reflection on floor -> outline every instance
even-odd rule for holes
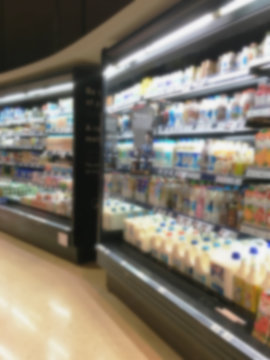
[[[95,266],[78,267],[0,232],[0,360],[88,360],[140,360],[147,359],[152,360],[159,359],[174,360],[181,359],[171,349],[121,302],[106,290],[104,272]]]

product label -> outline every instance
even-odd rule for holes
[[[235,277],[234,280],[234,302],[238,304],[239,305],[244,306],[244,298],[246,287],[245,288],[246,283],[244,280],[238,277]]]
[[[216,264],[211,264],[211,288],[217,292],[221,295],[224,295],[225,290],[224,288],[225,272],[224,268]]]
[[[261,288],[258,287],[247,283],[245,288],[244,303],[244,307],[248,310],[254,313],[256,313],[257,312],[259,300],[261,292]]]

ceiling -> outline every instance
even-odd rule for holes
[[[0,43],[1,47],[0,60],[0,71],[9,70],[43,58],[57,52],[80,38],[101,24],[124,7],[134,0],[113,0],[115,1],[101,0],[96,1],[90,0],[48,0],[44,1],[30,0],[0,0]]]
[[[28,78],[41,75],[45,73],[67,68],[75,64],[90,63],[96,64],[100,62],[102,49],[116,43],[173,5],[179,2],[179,0],[115,0],[111,1],[105,0],[48,0],[44,1],[30,0],[0,0],[0,42],[1,46],[0,61],[0,86],[19,81]]]

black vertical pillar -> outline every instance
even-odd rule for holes
[[[74,213],[74,244],[81,249],[81,262],[85,257],[95,259],[95,245],[97,241],[98,221],[98,204],[100,196],[99,185],[101,178],[100,149],[101,143],[101,127],[100,123],[101,115],[101,77],[98,69],[83,70],[81,69],[74,72],[75,87],[74,98],[75,102],[74,133],[74,205],[73,209]]]

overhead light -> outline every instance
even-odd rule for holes
[[[256,0],[234,0],[223,7],[219,10],[219,14],[222,16],[224,16],[237,10],[255,1]]]
[[[14,94],[5,96],[0,98],[0,104],[2,104],[6,103],[19,101],[24,99],[25,98],[25,94],[23,93],[16,93]]]
[[[1,97],[0,98],[0,104],[5,104],[17,102],[22,100],[26,100],[36,98],[40,98],[44,96],[50,95],[67,92],[72,91],[74,87],[74,83],[72,82],[69,82],[61,84],[45,88],[40,88],[32,90],[27,92],[21,93],[17,93]]]
[[[160,49],[160,48],[177,41],[182,38],[183,38],[191,33],[192,33],[207,25],[214,20],[215,17],[213,13],[209,13],[190,23],[185,26],[182,27],[168,35],[156,41],[151,45],[145,49],[148,52],[152,52],[152,51]]]
[[[74,86],[75,85],[71,82],[67,83],[66,83],[53,86],[43,90],[43,95],[55,94],[59,93],[73,90]]]
[[[158,40],[145,47],[121,60],[115,65],[109,65],[102,74],[107,79],[113,78],[129,69],[133,64],[137,64],[143,61],[147,58],[148,60],[152,56],[162,52],[166,47],[171,46],[176,43],[181,39],[203,28],[212,22],[216,18],[219,16],[223,16],[233,12],[255,1],[256,0],[235,0],[222,7],[216,12],[206,14],[196,20],[191,22],[186,25],[179,28],[175,31],[167,35],[162,37]]]
[[[160,52],[166,46],[170,45],[175,42],[179,41],[179,39],[183,38],[189,34],[207,25],[214,20],[215,16],[214,13],[209,13],[196,20],[184,26],[154,42],[148,46],[130,55],[122,60],[115,66],[111,65],[107,67],[103,73],[104,77],[108,79],[112,78],[128,69],[133,63],[138,63],[142,61],[148,57],[148,58],[156,52]]]

